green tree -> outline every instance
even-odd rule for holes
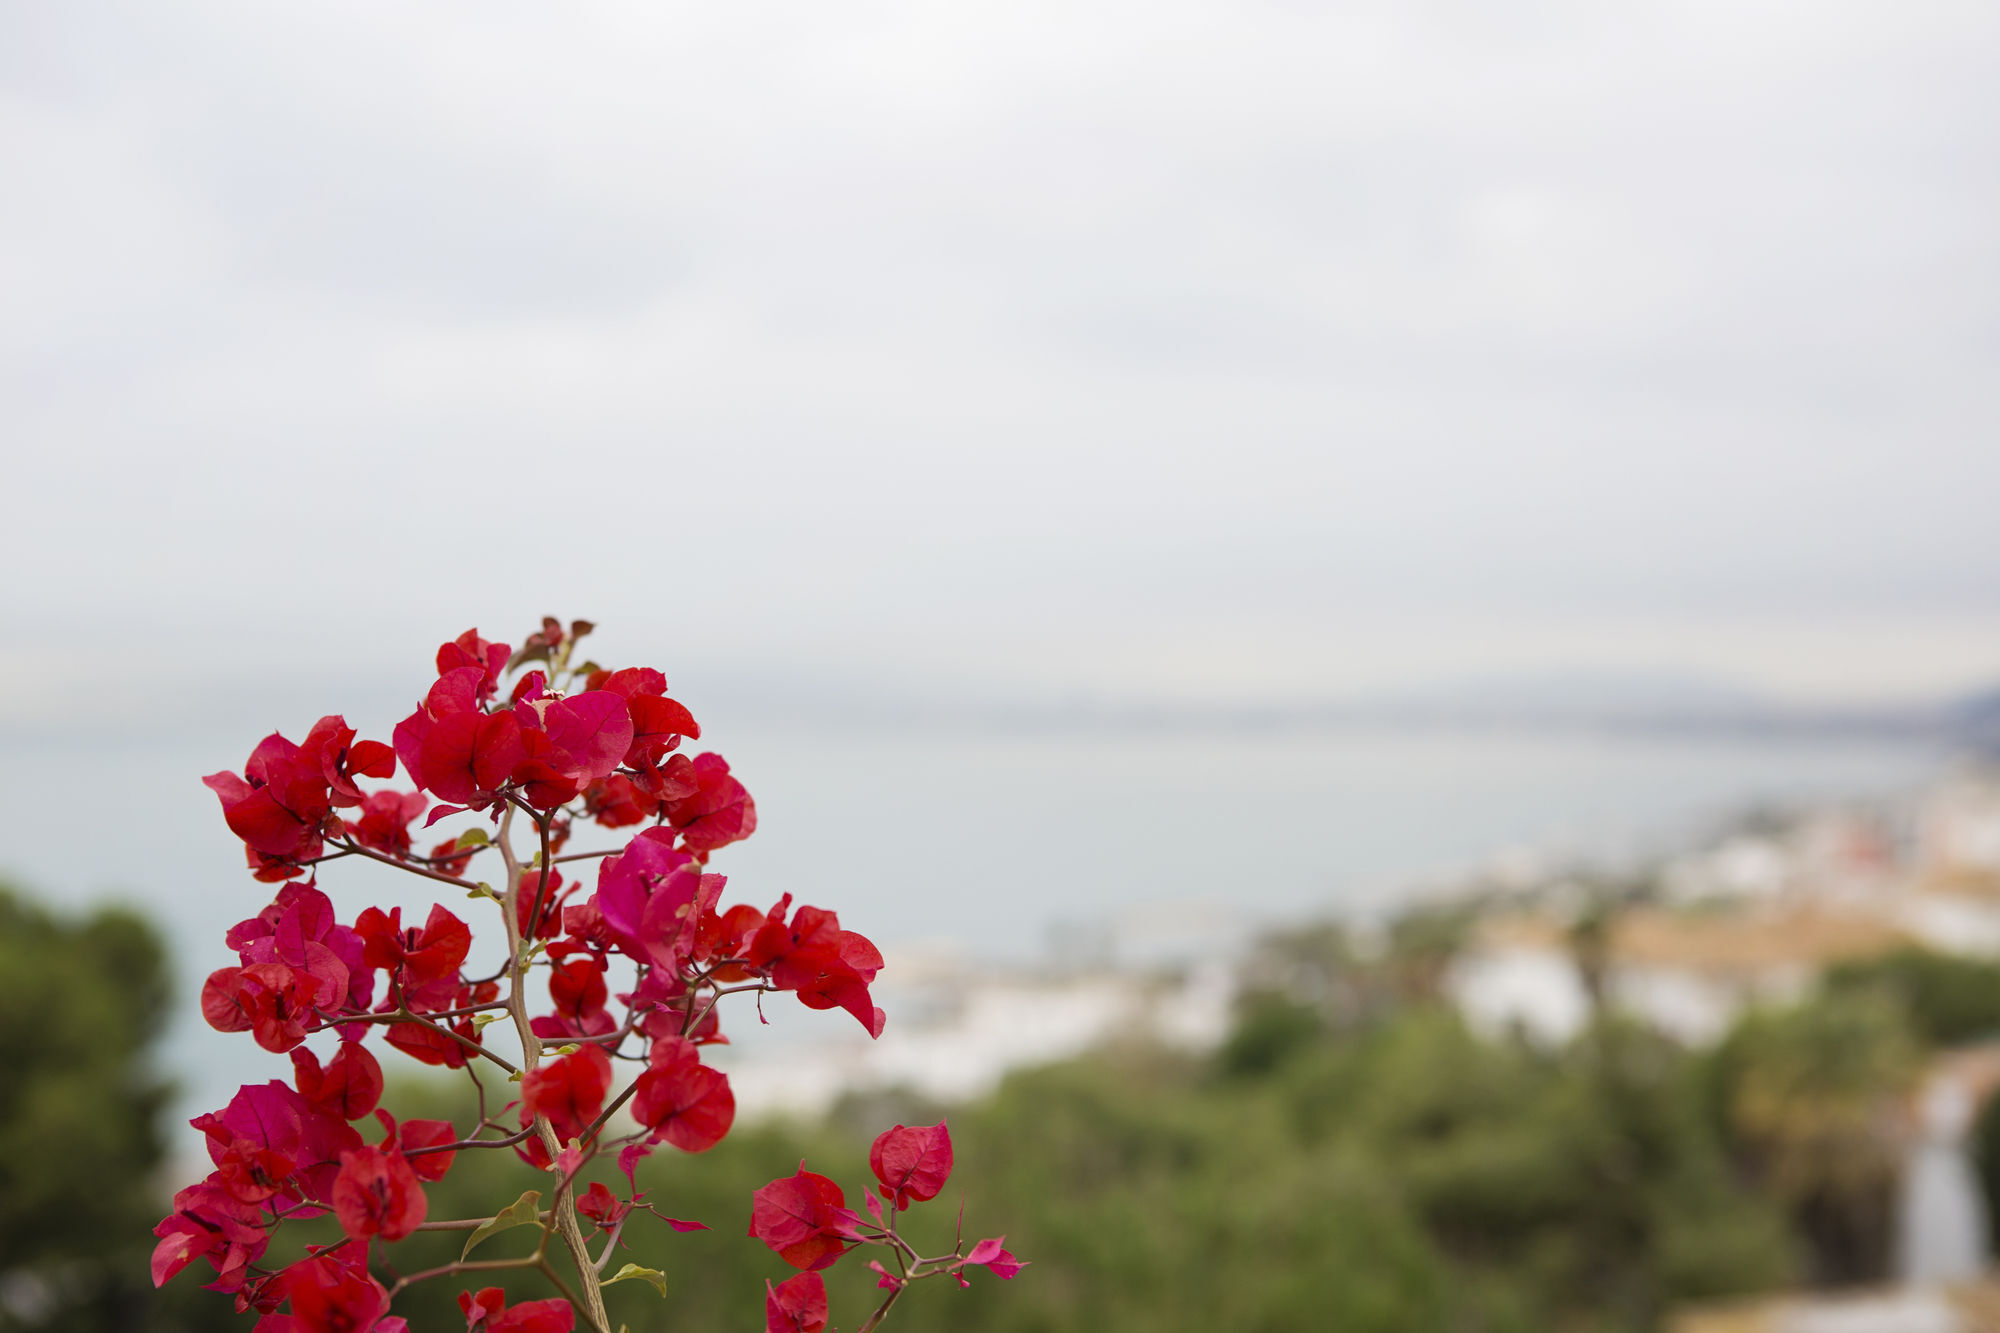
[[[163,946],[152,928],[131,911],[109,907],[77,920],[54,916],[8,888],[0,887],[0,1070],[0,1261],[0,1328],[58,1328],[80,1332],[175,1327],[173,1302],[156,1301],[148,1276],[150,1229],[165,1205],[157,1176],[165,1152],[158,1120],[170,1090],[147,1060],[167,1007],[168,983]]]
[[[1835,994],[1874,990],[1888,995],[1901,1005],[1917,1035],[1934,1045],[1953,1045],[2000,1035],[2000,963],[1939,953],[1918,947],[1906,947],[1878,957],[1842,963],[1829,970],[1824,987]]]
[[[1878,1281],[1887,1275],[1895,1190],[1903,1151],[1893,1132],[1895,1102],[1909,1091],[1919,1071],[1920,1045],[1895,997],[1869,989],[1834,990],[1789,1009],[1753,1012],[1742,1020],[1713,1055],[1712,1103],[1732,1146],[1762,1189],[1784,1206],[1810,1248],[1812,1278],[1827,1285]]]

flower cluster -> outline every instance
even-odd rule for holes
[[[821,1273],[856,1245],[877,1245],[888,1249],[895,1271],[874,1259],[867,1266],[878,1274],[877,1286],[891,1293],[863,1330],[873,1329],[911,1282],[929,1277],[951,1276],[962,1288],[970,1285],[965,1270],[981,1266],[1001,1279],[1012,1279],[1025,1265],[1004,1248],[1004,1237],[983,1239],[966,1249],[962,1231],[949,1255],[923,1257],[895,1229],[896,1214],[913,1203],[933,1200],[945,1186],[953,1166],[953,1149],[946,1123],[925,1127],[896,1126],[876,1138],[869,1159],[877,1184],[862,1191],[870,1222],[847,1208],[844,1191],[833,1180],[800,1167],[794,1176],[776,1179],[754,1193],[750,1236],[763,1241],[783,1261],[802,1272],[774,1287],[767,1283],[767,1333],[819,1333],[827,1324],[827,1301]]]
[[[236,961],[207,977],[200,1003],[209,1025],[291,1058],[291,1079],[244,1086],[225,1108],[196,1118],[215,1170],[177,1195],[152,1258],[156,1285],[201,1260],[241,1311],[260,1311],[259,1333],[400,1332],[391,1302],[410,1282],[499,1267],[537,1268],[562,1294],[508,1308],[499,1287],[460,1295],[469,1333],[567,1333],[577,1323],[608,1333],[601,1287],[626,1278],[665,1279],[635,1263],[603,1276],[633,1217],[649,1213],[679,1232],[706,1227],[660,1215],[637,1187],[638,1164],[661,1146],[700,1153],[729,1133],[736,1110],[727,1075],[703,1061],[704,1049],[725,1041],[717,1010],[723,995],[791,992],[809,1009],[843,1009],[876,1037],[885,1021],[869,990],[883,964],[875,945],[817,906],[723,904],[726,878],[709,870],[711,854],[756,830],[755,803],[719,754],[680,752],[701,730],[656,670],[571,662],[590,623],[548,620],[517,649],[469,631],[438,649],[435,680],[388,744],[360,739],[340,716],[322,717],[298,745],[272,734],[237,773],[207,777],[257,879],[279,885],[272,903],[225,934]],[[950,1138],[942,1125],[884,1133],[871,1158],[881,1190],[866,1195],[873,1225],[846,1211],[839,1187],[805,1170],[755,1192],[751,1231],[804,1273],[767,1293],[770,1329],[819,1330],[827,1323],[819,1271],[856,1243],[889,1246],[898,1270],[875,1265],[890,1296],[864,1326],[872,1329],[910,1280],[983,1266],[1006,1278],[1020,1267],[994,1240],[937,1259],[918,1256],[893,1229],[896,1211],[936,1196],[951,1169]],[[350,856],[386,863],[495,907],[505,947],[469,976],[473,929],[441,902],[406,923],[400,907],[365,906],[347,922],[318,882],[320,866]],[[533,1190],[484,1219],[430,1220],[425,1185],[443,1179],[461,1151],[507,1148],[556,1178],[547,1209]],[[396,1118],[380,1106],[384,1075],[368,1038],[379,1032],[384,1045],[422,1064],[464,1071],[478,1093],[476,1124]],[[465,1254],[494,1230],[537,1227],[536,1252],[517,1261],[466,1262],[384,1283],[371,1265],[371,1248],[428,1228],[470,1231]],[[282,1267],[262,1262],[280,1224],[333,1213],[345,1239]],[[620,847],[569,851],[571,835],[581,826],[640,830]],[[586,1163],[612,1152],[630,1190],[574,1183]],[[420,854],[413,825],[468,814],[471,826]],[[491,1110],[484,1072],[504,1074],[514,1099]],[[399,765],[415,790],[362,789],[361,780],[392,781]],[[494,1023],[512,1032],[504,1048],[488,1040]]]

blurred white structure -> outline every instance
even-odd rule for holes
[[[1775,829],[1731,836],[1673,859],[1659,874],[1659,904],[1622,911],[1603,940],[1604,994],[1610,1004],[1681,1040],[1697,1045],[1716,1039],[1746,1005],[1795,1000],[1832,964],[1912,943],[1952,953],[2000,957],[2000,783],[1969,771],[1937,785],[1895,808],[1813,810]],[[1473,1026],[1491,1035],[1516,1029],[1545,1044],[1572,1037],[1588,1016],[1589,998],[1567,923],[1581,907],[1561,882],[1553,879],[1530,899],[1536,909],[1483,922],[1448,979],[1451,992]]]
[[[1948,1068],[1935,1074],[1920,1091],[1915,1108],[1915,1142],[1904,1174],[1899,1201],[1896,1274],[1905,1283],[1920,1286],[1970,1282],[1983,1272],[1989,1248],[1989,1223],[1970,1153],[1969,1136],[1977,1110],[1974,1087],[1965,1073]]]
[[[808,1117],[822,1113],[845,1093],[903,1088],[945,1103],[966,1100],[988,1092],[1012,1069],[1062,1060],[1120,1040],[1145,1039],[1184,1049],[1208,1049],[1221,1041],[1228,1029],[1235,991],[1234,968],[1224,960],[1208,960],[1170,974],[1152,976],[1106,968],[1066,977],[972,969],[955,952],[934,949],[891,954],[877,998],[892,1016],[881,1038],[872,1042],[855,1027],[819,1033],[812,1043],[755,1040],[716,1052],[715,1063],[728,1071],[740,1111],[747,1117],[787,1114]]]
[[[1799,997],[1824,967],[1842,959],[1880,953],[1907,938],[1894,922],[1803,906],[1758,907],[1737,912],[1677,912],[1653,908],[1629,910],[1613,920],[1602,942],[1605,1002],[1683,1042],[1700,1045],[1718,1038],[1743,1008],[1754,1003],[1782,1003]],[[1491,1037],[1517,1031],[1545,1045],[1573,1038],[1590,1016],[1584,971],[1566,926],[1547,916],[1517,916],[1484,922],[1447,977],[1447,989],[1475,1029]]]

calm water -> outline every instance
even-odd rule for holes
[[[737,733],[724,750],[759,801],[761,832],[717,857],[737,896],[762,905],[788,890],[888,945],[954,940],[976,957],[1025,961],[1109,925],[1123,942],[1223,911],[1245,922],[1282,920],[1319,911],[1381,908],[1416,886],[1512,849],[1554,848],[1621,854],[1670,845],[1748,803],[1891,793],[1940,771],[1941,754],[1906,744],[1429,733],[993,735],[964,732]],[[228,961],[221,932],[268,901],[269,889],[251,880],[200,774],[237,764],[249,746],[233,738],[152,744],[13,743],[0,754],[0,873],[64,906],[114,898],[138,904],[162,922],[175,948],[181,998],[169,1051],[191,1110],[218,1103],[239,1080],[281,1074],[283,1062],[191,1022],[200,976]],[[433,898],[415,879],[376,866],[340,864],[325,881],[346,917],[372,899],[425,907]],[[107,824],[105,789],[144,795],[137,812]]]

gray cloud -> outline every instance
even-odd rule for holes
[[[16,7],[0,29],[0,413],[18,505],[0,547],[17,578],[0,599],[12,617],[61,627],[85,676],[128,670],[114,626],[139,627],[159,672],[215,641],[242,664],[403,649],[479,615],[494,629],[580,602],[714,671],[785,661],[802,673],[1167,691],[1350,688],[1409,674],[1591,664],[1694,668],[1822,694],[1949,688],[2000,670],[1996,347],[2000,15],[1974,4],[1347,5],[860,5],[604,6],[561,16],[530,5],[277,7],[240,3]],[[8,679],[34,674],[26,649],[9,649]]]

